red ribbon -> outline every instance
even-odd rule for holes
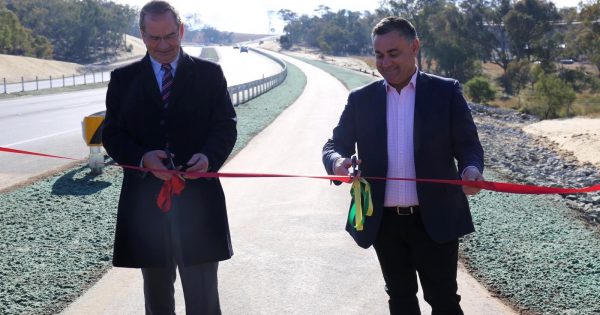
[[[368,180],[396,180],[459,185],[475,187],[497,192],[520,194],[573,194],[600,191],[600,184],[581,188],[571,188],[549,187],[486,181],[475,181],[431,179],[397,178],[375,177],[363,177]],[[124,168],[145,171],[168,173],[174,175],[171,181],[175,178],[181,180],[177,175],[193,175],[199,178],[303,178],[324,179],[349,183],[353,180],[348,176],[321,176],[278,174],[252,173],[186,173],[174,170],[158,170],[126,165],[117,165]],[[182,183],[165,183],[158,198],[164,198],[164,202],[156,201],[159,205],[168,203],[170,208],[170,199],[161,196],[164,190],[172,192],[169,196],[172,196],[177,190],[179,195],[186,184]],[[40,156],[74,160],[78,159],[12,149],[0,147],[0,152],[5,152]]]
[[[172,176],[170,180],[166,180],[164,181],[161,189],[157,198],[157,204],[164,214],[169,211],[172,205],[172,197],[176,195],[180,195],[185,187],[185,181],[178,176]]]
[[[58,156],[39,153],[28,151],[19,150],[15,149],[0,147],[0,152],[16,153],[17,154],[32,155],[46,157],[50,157],[55,158],[73,160],[80,160],[80,159]]]

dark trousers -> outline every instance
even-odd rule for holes
[[[378,236],[374,245],[381,267],[386,285],[386,291],[389,296],[389,302],[390,314],[420,314],[419,304],[416,295],[418,288],[416,273],[418,273],[425,300],[432,306],[432,315],[449,314],[463,314],[459,304],[461,298],[457,293],[457,282],[458,240],[440,244],[430,239],[425,230],[419,214],[401,216],[391,212],[386,212],[383,217]]]
[[[214,262],[186,267],[179,267],[179,272],[183,289],[186,310],[186,314],[221,314],[218,293],[217,270],[218,266],[218,262]],[[173,265],[166,268],[142,268],[142,273],[144,281],[144,293],[146,314],[151,315],[168,315],[175,314],[174,283],[176,279],[176,265],[174,262]]]
[[[221,315],[218,291],[218,281],[217,276],[218,262],[212,262],[189,266],[183,266],[182,262],[181,245],[171,232],[176,228],[172,214],[168,212],[167,217],[169,224],[167,233],[170,239],[168,251],[170,258],[165,268],[142,268],[142,272],[144,283],[145,310],[147,315],[168,315],[175,314],[174,283],[176,279],[176,269],[178,269],[182,285],[187,315]]]

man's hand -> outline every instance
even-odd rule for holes
[[[150,151],[144,154],[142,159],[144,167],[156,170],[167,170],[164,164],[163,160],[167,159],[168,157],[166,152],[162,150],[153,150],[155,151]],[[152,174],[156,177],[162,180],[170,180],[173,174],[152,171]]]
[[[349,175],[349,171],[348,169],[352,167],[352,160],[349,158],[338,158],[334,163],[333,167],[333,171],[334,175],[339,175],[343,176],[345,175]],[[358,159],[356,164],[360,165],[362,161]]]
[[[482,181],[485,179],[476,167],[471,166],[466,168],[463,174],[462,178],[463,180],[472,181]],[[472,196],[477,194],[480,192],[481,188],[468,186],[463,186],[463,191],[466,195],[470,195]]]
[[[209,162],[207,156],[201,153],[195,153],[190,159],[187,163],[188,167],[185,173],[200,172],[207,172],[209,168]],[[190,174],[186,174],[183,176],[187,179],[194,179],[199,178],[199,176]]]

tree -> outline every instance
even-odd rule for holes
[[[592,4],[583,5],[579,16],[583,23],[578,30],[575,41],[578,52],[586,56],[593,65],[595,65],[599,72],[599,78],[600,76],[600,5],[600,1],[597,1]]]
[[[525,58],[531,61],[533,55],[543,63],[551,62],[553,54],[556,53],[556,48],[558,44],[552,33],[552,22],[557,21],[559,18],[556,8],[552,2],[546,2],[543,0],[520,0],[514,4],[514,6],[504,17],[505,28],[511,43],[511,51],[515,54],[518,59]]]
[[[572,88],[557,76],[553,74],[542,74],[538,81],[534,84],[534,94],[533,99],[535,106],[532,110],[544,119],[551,119],[566,115],[566,116],[571,115],[571,106],[576,96]]]
[[[43,36],[53,45],[53,55],[55,59],[79,62],[89,62],[101,57],[106,58],[115,53],[123,43],[123,34],[129,30],[136,18],[137,12],[128,6],[120,5],[105,0],[4,0],[7,8],[16,14],[23,25],[31,30],[33,36]],[[44,39],[39,39],[34,42],[45,43]],[[41,52],[48,49],[37,49]]]
[[[460,81],[465,82],[480,73],[481,69],[480,63],[474,43],[466,35],[470,30],[466,28],[465,17],[454,4],[448,4],[444,9],[437,14],[430,16],[428,20],[429,28],[432,34],[429,34],[430,44],[428,48],[428,55],[437,60],[437,70],[446,76],[452,77]]]
[[[509,0],[465,0],[460,3],[460,7],[465,15],[466,28],[470,31],[466,35],[469,39],[474,42],[475,51],[481,60],[490,62],[500,66],[505,73],[511,60],[511,55],[507,37],[502,21],[503,17],[511,10],[511,4]]]
[[[519,92],[529,83],[531,76],[531,63],[526,60],[514,60],[509,63],[507,69],[499,79],[500,83],[503,87],[506,93],[510,95],[514,94],[519,96]]]
[[[40,58],[49,58],[52,54],[52,46],[44,36],[32,35],[32,31],[24,27],[20,22],[16,14],[6,9],[0,9],[0,53],[16,55],[22,55]]]

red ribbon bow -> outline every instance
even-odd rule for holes
[[[170,210],[172,203],[172,197],[176,195],[179,196],[185,187],[185,181],[178,176],[172,176],[170,180],[165,180],[158,196],[157,200],[157,204],[164,214]]]

